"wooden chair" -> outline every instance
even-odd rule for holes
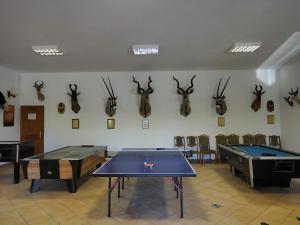
[[[243,142],[243,144],[248,145],[254,145],[255,144],[255,140],[254,136],[255,135],[247,134],[242,136]]]
[[[185,139],[184,136],[174,136],[174,146],[178,148],[183,148],[184,152],[183,150],[183,153],[186,158],[188,158],[192,156],[192,153],[190,152],[185,151],[185,147],[186,147],[185,143]]]
[[[214,155],[215,161],[216,163],[217,159],[217,151],[211,149],[210,146],[209,136],[205,134],[201,134],[203,135],[198,136],[198,140],[200,153],[200,162],[202,161],[203,165],[205,161],[205,158],[204,160],[205,155],[209,155],[209,159],[211,162],[211,156]]]
[[[257,134],[256,136],[255,134],[255,145],[266,145],[266,135],[261,134]]]
[[[200,161],[200,156],[199,152],[198,141],[196,136],[187,136],[187,144],[186,146],[190,148],[191,148],[190,155],[191,153],[191,156],[192,158],[195,153],[196,155],[197,162],[198,161]]]
[[[234,134],[231,134],[227,136],[227,143],[230,145],[234,145],[239,144],[239,136]]]
[[[227,136],[223,135],[224,134],[220,134],[215,136],[216,140],[216,141],[217,157],[216,155],[217,159],[217,161],[220,162],[220,157],[218,144],[219,146],[219,144],[223,145],[227,145]]]
[[[180,148],[184,147],[182,148],[185,149],[185,140],[184,136],[174,136],[174,146]]]
[[[281,143],[280,136],[272,135],[270,136],[269,137],[269,144],[272,148],[273,147],[281,149]]]

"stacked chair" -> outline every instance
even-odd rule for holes
[[[219,144],[223,145],[227,145],[227,136],[223,135],[224,134],[220,134],[215,136],[216,140],[217,152],[217,154],[216,158],[217,156],[217,160],[219,163],[221,159],[220,158],[219,148],[218,146]]]
[[[203,135],[198,136],[198,140],[200,153],[200,164],[202,161],[203,165],[205,161],[205,155],[209,155],[209,159],[211,162],[212,158],[211,156],[214,155],[215,161],[216,163],[217,159],[217,151],[210,148],[210,145],[209,136],[205,134],[201,134]]]
[[[191,157],[195,154],[196,154],[196,158],[198,162],[200,160],[200,156],[199,149],[198,140],[196,136],[187,136],[187,148],[188,146],[191,150],[190,153]]]
[[[269,137],[269,144],[272,148],[273,147],[281,149],[281,143],[280,136],[272,135],[270,136]]]
[[[255,139],[254,135],[248,134],[242,136],[243,142],[243,144],[248,145],[254,145],[255,143]]]
[[[235,145],[239,144],[239,136],[235,134],[231,134],[227,136],[227,144],[230,145]]]
[[[254,136],[254,141],[255,145],[266,145],[266,135],[260,134],[258,134]]]

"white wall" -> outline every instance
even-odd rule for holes
[[[19,108],[19,94],[16,98],[12,98],[8,99],[7,96],[7,90],[11,88],[17,89],[16,90],[17,94],[19,93],[20,81],[20,77],[18,73],[0,66],[0,90],[3,94],[5,96],[6,100],[9,104],[15,105],[15,119],[14,126],[10,127],[3,127],[3,111],[4,110],[0,109],[0,141],[13,141],[20,140],[20,132],[19,130],[20,120],[19,113],[20,115]]]
[[[241,135],[248,133],[280,134],[279,87],[277,80],[270,86],[264,85],[266,93],[263,97],[261,110],[255,113],[250,107],[254,97],[252,93],[254,84],[258,83],[255,71],[154,71],[149,72],[123,72],[91,73],[66,73],[22,74],[21,79],[21,105],[45,105],[45,152],[61,146],[70,145],[93,144],[106,145],[110,148],[133,147],[169,147],[173,146],[173,136],[178,135],[198,135],[205,133],[210,135],[212,147],[215,147],[215,135],[221,133],[227,134],[234,133]],[[137,80],[143,83],[147,81],[150,74],[153,81],[154,92],[150,97],[152,112],[149,118],[150,122],[150,129],[141,129],[142,119],[138,111],[140,98],[136,93],[136,85],[132,81],[132,75],[136,76]],[[226,119],[226,125],[223,129],[217,126],[217,115],[212,97],[215,92],[219,78],[224,77],[224,80],[228,74],[232,76],[225,93],[227,100],[228,111],[225,115]],[[108,117],[104,111],[107,94],[105,88],[100,79],[101,75],[110,77],[115,93],[118,97],[118,107],[116,115],[116,129],[112,130],[106,129],[106,121]],[[181,98],[176,92],[176,85],[172,78],[174,74],[184,85],[188,85],[190,77],[195,74],[199,74],[194,81],[195,85],[194,92],[190,97],[192,113],[186,118],[179,114]],[[71,111],[70,98],[66,93],[70,82],[77,83],[80,91],[79,100],[81,110],[77,115]],[[266,102],[269,98],[275,101],[275,111],[276,125],[266,125]],[[45,80],[44,94],[46,99],[44,103],[38,102],[35,89],[31,87],[35,80]],[[80,130],[71,130],[71,118],[80,118]],[[65,102],[67,111],[62,115],[57,113],[57,106],[58,102]]]
[[[300,152],[300,141],[299,134],[300,122],[299,118],[300,112],[300,106],[294,102],[294,107],[290,107],[282,98],[281,100],[281,114],[282,136],[282,140],[283,148],[288,149],[295,151]],[[292,88],[300,87],[300,55],[296,56],[284,65],[280,70],[280,95],[288,97],[288,92]]]

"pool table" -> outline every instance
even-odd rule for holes
[[[283,187],[290,187],[290,183],[292,178],[300,178],[300,154],[293,152],[266,146],[248,145],[219,145],[219,152],[221,160],[226,162],[230,164],[233,173],[241,173],[245,176],[247,181],[250,185],[252,187],[278,186]]]
[[[35,192],[39,190],[42,179],[58,179],[65,180],[67,184],[68,190],[72,193],[77,192],[78,183],[83,176],[94,170],[104,162],[107,155],[107,146],[69,146],[58,149],[45,153],[22,159],[21,164],[23,169],[24,177],[32,180],[31,185],[30,192]]]

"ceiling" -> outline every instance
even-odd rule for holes
[[[125,71],[146,70],[186,70],[209,69],[254,69],[264,62],[285,40],[295,32],[300,30],[300,0],[184,0],[39,0],[0,0],[0,65],[21,72]],[[251,54],[234,55],[226,52],[235,41],[263,41],[263,47],[256,52]],[[33,53],[31,49],[31,45],[57,45],[68,54],[60,57],[43,57]],[[156,56],[134,56],[131,51],[132,44],[160,44],[160,54]]]

